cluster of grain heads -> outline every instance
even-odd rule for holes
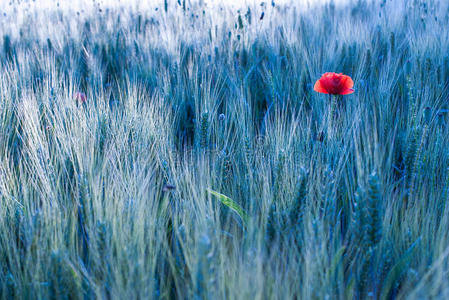
[[[351,228],[353,244],[358,248],[355,250],[359,261],[357,273],[357,281],[359,296],[364,297],[371,293],[375,295],[379,278],[379,271],[376,265],[377,258],[379,251],[379,244],[382,238],[383,208],[382,192],[379,178],[375,172],[369,175],[367,190],[359,186],[355,196],[352,214]]]
[[[77,221],[77,235],[80,242],[80,248],[81,258],[84,264],[89,265],[89,255],[90,233],[88,228],[91,221],[92,205],[92,200],[90,190],[89,181],[87,175],[83,174],[82,176],[80,173],[78,180],[78,199],[76,211]]]
[[[209,236],[205,233],[200,236],[198,240],[198,244],[197,248],[199,261],[197,265],[195,287],[195,299],[204,299],[206,292],[205,282],[207,281],[205,277],[207,277],[211,271],[211,259],[213,256],[213,251],[211,241]]]
[[[82,280],[82,275],[78,272],[74,266],[74,263],[72,263],[65,253],[59,250],[54,250],[51,254],[49,268],[49,293],[56,299],[60,299],[69,298],[75,295],[82,295],[85,293],[86,296],[90,295],[84,289],[84,280]]]
[[[396,33],[392,32],[390,34],[390,55],[393,56],[395,52],[396,45],[396,41],[395,34]]]
[[[303,237],[303,230],[304,216],[306,212],[307,203],[307,199],[309,179],[309,173],[305,168],[301,168],[298,180],[297,181],[293,201],[290,205],[287,210],[288,217],[286,223],[290,227],[288,231],[291,236],[289,238],[297,244],[301,244]]]
[[[215,298],[217,280],[216,275],[216,250],[214,246],[212,238],[214,235],[214,230],[210,221],[206,223],[205,227],[199,235],[197,239],[196,252],[196,256],[198,259],[195,269],[194,295],[193,299],[208,299]]]
[[[383,206],[382,193],[379,179],[378,175],[374,171],[369,177],[368,182],[368,186],[367,213],[367,222],[366,226],[367,232],[367,238],[366,243],[367,247],[371,249],[375,249],[379,243],[381,239],[382,235],[383,211]]]
[[[186,145],[190,145],[199,140],[200,135],[199,134],[199,126],[195,122],[195,114],[193,110],[192,104],[188,101],[183,101],[180,105],[179,109],[178,118],[177,131],[176,129],[177,134],[176,139],[177,137],[177,142],[178,148],[182,148]]]
[[[118,31],[117,32],[114,39],[112,36],[108,42],[101,45],[101,50],[99,60],[101,64],[101,68],[104,70],[103,83],[104,86],[118,82],[119,82],[125,78],[126,71],[128,67],[128,62],[130,61],[132,48],[127,46],[126,36],[122,32]],[[86,51],[83,55],[87,55]],[[86,56],[86,60],[88,59]]]
[[[210,143],[209,139],[210,125],[209,118],[209,114],[206,110],[206,112],[202,113],[198,130],[197,136],[199,140],[199,147],[201,150],[205,150],[209,148],[209,143]]]
[[[265,234],[265,239],[268,250],[276,243],[280,245],[290,242],[300,243],[303,235],[302,231],[303,217],[305,213],[308,188],[308,172],[302,168],[297,179],[292,202],[285,207],[282,205],[280,199],[275,196],[280,196],[284,194],[283,192],[278,190],[274,195],[272,203],[268,210]],[[284,168],[285,158],[281,156],[276,169],[276,173],[280,174],[279,168]],[[280,187],[275,185],[275,190]]]
[[[157,215],[161,218],[165,231],[165,237],[167,244],[166,254],[164,254],[164,259],[162,262],[162,272],[160,280],[164,281],[162,287],[166,290],[167,296],[171,298],[177,295],[179,296],[182,282],[178,282],[178,276],[180,275],[187,276],[188,270],[186,264],[183,248],[186,241],[186,235],[184,226],[180,227],[177,218],[173,201],[173,193],[176,189],[174,186],[166,184],[163,188],[163,192],[160,196]]]
[[[291,205],[289,209],[289,222],[292,226],[296,226],[302,223],[302,218],[304,213],[306,202],[308,183],[308,174],[307,169],[301,168],[300,172],[300,176],[297,182],[295,190],[295,196],[294,201]]]
[[[418,145],[419,133],[418,129],[413,128],[407,139],[406,148],[405,159],[404,164],[405,162],[406,182],[406,183],[409,188],[411,182],[413,169],[417,151]]]
[[[283,149],[281,149],[278,156],[277,160],[275,162],[274,172],[274,176],[273,195],[275,200],[275,202],[277,197],[282,197],[284,190],[284,176],[285,172],[287,155]]]
[[[443,85],[447,85],[449,82],[449,56],[447,56],[444,58],[443,65]]]
[[[97,286],[101,287],[108,295],[108,287],[110,286],[111,276],[111,270],[110,259],[112,255],[110,239],[111,241],[112,230],[110,224],[110,222],[97,220],[95,226],[93,231],[92,229],[92,241],[95,241],[95,243],[91,242],[90,246],[91,248],[91,255],[92,257],[90,267],[91,272],[95,277],[97,282]]]
[[[109,130],[111,121],[106,113],[103,113],[98,116],[95,133],[96,144],[95,151],[95,163],[97,167],[101,166],[101,165],[105,158],[105,152],[107,148],[108,143],[111,136],[111,131]]]
[[[26,291],[16,289],[21,285],[21,280],[24,268],[26,270],[26,264],[23,260],[16,259],[15,255],[21,257],[27,257],[31,251],[37,247],[34,237],[37,225],[30,221],[30,217],[22,205],[17,202],[12,202],[6,207],[6,211],[2,212],[3,218],[8,227],[8,231],[5,230],[5,236],[0,241],[0,258],[2,262],[0,273],[0,296],[9,296],[17,298],[26,296]],[[7,200],[3,196],[2,201]],[[15,253],[14,256],[9,253]]]
[[[386,268],[388,265],[388,273],[385,272],[385,267],[383,271],[386,274],[382,283],[382,287],[380,291],[380,299],[390,299],[395,298],[402,283],[407,276],[412,277],[416,277],[412,280],[417,282],[416,273],[413,269],[409,269],[410,264],[414,253],[417,247],[421,243],[421,238],[419,238],[413,242],[399,259],[398,259],[393,266],[391,256],[389,256],[387,260],[385,254],[383,255],[385,259],[383,263]],[[391,248],[386,254],[392,253]],[[390,247],[390,244],[386,245]]]
[[[405,164],[406,180],[407,194],[405,200],[404,199],[406,206],[409,200],[415,193],[415,186],[421,174],[423,163],[423,152],[425,149],[429,131],[429,124],[430,124],[432,115],[430,107],[425,107],[423,113],[422,122],[413,127],[408,140],[407,147],[407,151],[405,157]]]
[[[218,147],[218,151],[216,155],[215,168],[217,171],[218,176],[219,186],[222,187],[228,184],[229,184],[229,180],[231,180],[232,170],[232,157],[230,153],[223,147],[219,148]]]

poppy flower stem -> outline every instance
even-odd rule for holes
[[[329,94],[329,106],[328,125],[328,132],[327,136],[329,141],[331,139],[333,135],[334,117],[335,111],[337,104],[337,99],[335,95],[333,95]]]

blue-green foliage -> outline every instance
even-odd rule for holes
[[[448,297],[448,233],[449,157],[448,104],[449,66],[448,5],[443,1],[357,1],[306,6],[264,2],[235,9],[230,6],[207,6],[201,1],[161,1],[147,9],[124,7],[105,8],[90,3],[80,11],[17,9],[2,16],[0,47],[0,299],[288,299],[443,298]],[[349,74],[355,82],[355,94],[331,97],[313,91],[314,82],[327,71]],[[86,95],[87,101],[81,104],[78,91]]]

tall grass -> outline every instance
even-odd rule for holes
[[[87,9],[79,13],[68,10],[13,12],[0,21],[2,40],[0,72],[0,296],[5,299],[285,299],[448,298],[449,216],[446,205],[449,195],[448,116],[449,53],[448,6],[442,1],[359,1],[344,5],[327,4],[303,7],[270,2],[235,11],[225,6],[210,7],[188,1],[165,1],[155,10],[138,10],[124,7]],[[333,109],[328,98],[312,91],[314,81],[325,71],[340,71],[354,78],[356,93],[336,99]],[[75,101],[77,91],[87,94],[87,102]]]

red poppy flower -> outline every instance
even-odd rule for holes
[[[75,93],[74,97],[76,101],[83,103],[85,103],[87,100],[86,94],[82,92],[78,92],[76,93]]]
[[[317,80],[314,86],[314,90],[320,93],[338,95],[345,95],[353,93],[354,91],[353,87],[354,83],[350,76],[344,75],[341,73],[339,74],[331,72],[326,72],[328,73],[323,74],[321,78]]]

